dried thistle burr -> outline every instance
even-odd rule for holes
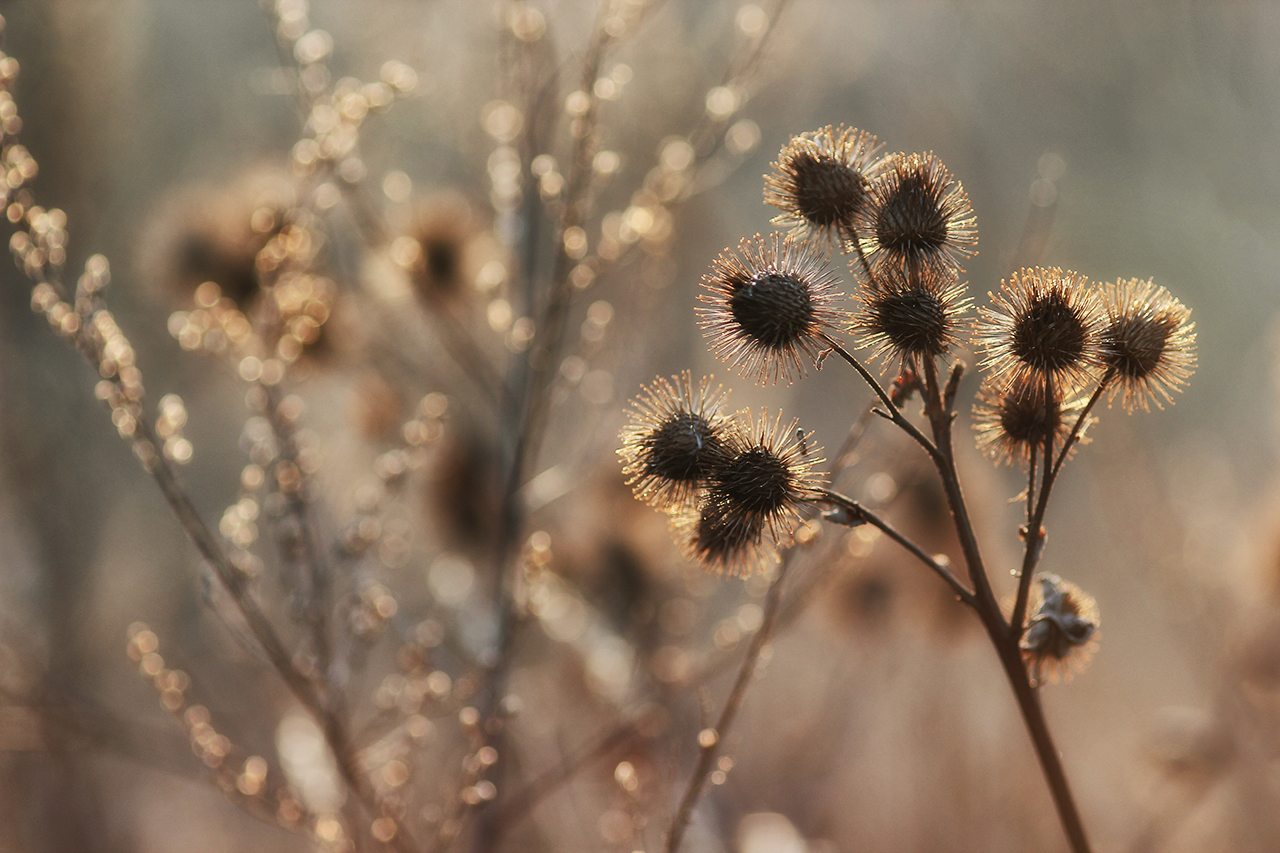
[[[860,347],[873,349],[873,356],[913,364],[942,355],[957,343],[963,315],[970,303],[963,296],[966,288],[949,272],[935,270],[914,277],[899,269],[886,269],[876,282],[878,286],[863,288],[858,296],[863,309],[855,314],[852,330],[861,334]]]
[[[779,543],[786,540],[799,516],[799,508],[815,496],[818,489],[814,467],[822,462],[806,444],[795,420],[784,428],[780,414],[775,421],[770,421],[766,410],[757,423],[748,412],[741,413],[726,443],[729,453],[725,462],[713,471],[709,483],[707,501],[721,507],[727,516],[748,520]]]
[[[1066,394],[1078,389],[1097,373],[1101,364],[1100,339],[1105,313],[1097,292],[1087,287],[1085,276],[1055,268],[1031,268],[1012,274],[1007,281],[1002,281],[999,294],[991,294],[992,308],[979,308],[981,318],[975,330],[975,340],[987,351],[983,364],[1003,387],[1035,377]]]
[[[672,525],[675,538],[685,558],[698,563],[708,570],[717,574],[740,576],[753,574],[766,564],[773,556],[772,544],[764,540],[764,529],[760,519],[734,511],[732,507],[722,502],[708,499],[699,506],[694,506],[672,516]]]
[[[813,360],[824,347],[823,334],[846,323],[847,313],[833,306],[838,294],[838,278],[812,245],[775,234],[767,238],[742,239],[736,252],[728,249],[719,256],[702,282],[706,291],[699,298],[707,307],[698,308],[699,321],[717,357],[736,366],[742,375],[756,374],[760,383],[804,376],[801,352]]]
[[[1042,574],[1037,579],[1040,583],[1039,600],[1020,643],[1022,654],[1036,684],[1068,681],[1087,666],[1097,649],[1098,609],[1095,601],[1075,585],[1052,574]]]
[[[772,422],[765,411],[758,422],[747,412],[741,412],[724,434],[725,459],[712,473],[695,506],[688,506],[672,516],[675,536],[686,557],[717,573],[737,575],[752,573],[767,564],[778,546],[790,543],[791,531],[800,519],[800,509],[817,495],[818,485],[814,467],[821,463],[806,446],[795,421],[784,427],[780,416]]]
[[[989,377],[980,388],[973,412],[973,421],[978,447],[985,455],[997,462],[1028,464],[1033,456],[1042,450],[1047,439],[1053,447],[1062,448],[1075,421],[1074,414],[1081,408],[1078,402],[1065,403],[1059,393],[1034,377],[1023,377],[1005,388]],[[1077,443],[1085,442],[1083,425]]]
[[[966,193],[941,162],[932,154],[896,154],[885,164],[879,181],[872,187],[869,201],[857,226],[868,259],[876,269],[896,267],[910,271],[937,270],[958,270],[961,260],[975,254],[977,241],[976,221]]]
[[[637,498],[651,505],[671,511],[679,511],[692,504],[696,493],[727,460],[726,433],[731,423],[722,411],[727,394],[720,386],[712,388],[710,378],[704,378],[695,387],[689,371],[670,379],[657,378],[634,400],[628,414],[631,422],[622,430],[620,455],[623,461],[623,469]]]
[[[1130,279],[1105,285],[1102,296],[1106,319],[1100,338],[1100,356],[1103,366],[1111,373],[1112,381],[1108,394],[1109,401],[1120,392],[1126,412],[1140,407],[1146,412],[1153,401],[1159,409],[1166,402],[1173,404],[1171,393],[1185,387],[1196,366],[1194,323],[1190,322],[1190,310],[1165,290],[1149,280]]]
[[[790,228],[791,235],[798,238],[806,236],[840,242],[852,238],[855,226],[867,205],[870,185],[877,177],[883,161],[875,156],[880,146],[875,137],[868,133],[841,125],[834,128],[830,126],[794,137],[782,148],[770,174],[765,176],[765,201],[783,211],[772,221],[777,225]]]

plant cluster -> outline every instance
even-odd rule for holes
[[[831,126],[797,136],[784,146],[765,181],[765,201],[782,211],[773,221],[789,233],[749,239],[720,255],[705,278],[700,319],[713,351],[742,374],[764,383],[803,376],[808,361],[819,367],[833,353],[855,370],[879,399],[876,413],[905,431],[932,460],[942,481],[962,548],[967,580],[951,571],[949,560],[928,554],[863,505],[823,487],[807,437],[794,423],[756,428],[750,412],[727,414],[722,391],[686,375],[656,382],[634,403],[620,452],[636,496],[668,513],[687,554],[714,571],[742,572],[761,566],[765,555],[788,544],[797,519],[816,508],[827,521],[850,526],[873,524],[891,536],[952,587],[958,599],[976,612],[996,648],[1020,705],[1073,849],[1087,849],[1084,831],[1041,712],[1036,686],[1082,668],[1096,647],[1098,612],[1093,598],[1055,574],[1036,574],[1046,537],[1043,523],[1050,494],[1065,461],[1083,441],[1103,392],[1128,412],[1171,403],[1195,369],[1194,329],[1189,310],[1162,287],[1136,278],[1097,286],[1078,273],[1040,266],[1013,272],[973,318],[961,279],[964,261],[976,252],[976,220],[963,188],[934,154],[881,154],[876,138],[862,130]],[[991,458],[1026,469],[1024,553],[1012,608],[997,602],[965,504],[952,448],[952,427],[964,365],[946,362],[962,343],[982,354],[983,378],[972,414],[979,448]],[[855,312],[841,309],[830,247],[838,249],[857,283]],[[888,390],[840,340],[845,334],[896,377]],[[925,430],[903,411],[907,397],[917,394],[923,399]]]

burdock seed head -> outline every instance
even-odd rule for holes
[[[1182,390],[1196,366],[1194,323],[1190,322],[1190,310],[1165,290],[1149,280],[1130,279],[1106,285],[1103,292],[1106,321],[1101,334],[1101,362],[1113,375],[1109,400],[1122,390],[1125,409],[1130,412],[1139,406],[1148,411],[1150,401],[1162,408],[1164,402],[1172,403],[1171,391]]]
[[[1042,574],[1037,579],[1040,584],[1039,600],[1020,643],[1023,659],[1031,670],[1033,682],[1037,684],[1061,680],[1068,681],[1087,666],[1096,651],[1099,616],[1096,602],[1075,585],[1051,574]]]
[[[795,420],[784,428],[780,417],[771,423],[766,410],[757,423],[748,412],[741,413],[735,424],[736,429],[727,443],[728,454],[725,462],[711,476],[708,492],[709,500],[722,507],[725,514],[737,518],[751,519],[751,524],[769,533],[776,542],[786,540],[803,504],[814,497],[817,491],[816,476],[812,469],[823,460],[814,457],[816,449],[806,447]]]
[[[885,268],[875,287],[864,287],[858,295],[863,309],[856,313],[852,327],[854,331],[862,333],[860,346],[874,348],[874,355],[900,359],[905,363],[942,355],[958,342],[957,334],[962,323],[961,316],[968,307],[970,301],[963,298],[965,287],[949,272],[937,271],[928,274],[910,275],[901,270]]]
[[[772,222],[790,228],[793,236],[812,236],[842,241],[851,237],[852,229],[866,206],[869,186],[878,174],[882,161],[875,156],[879,147],[875,137],[868,133],[841,125],[835,128],[830,126],[794,137],[782,148],[770,174],[765,176],[765,201],[783,211]]]
[[[658,378],[635,399],[628,413],[630,421],[621,434],[623,470],[638,499],[672,512],[680,511],[693,503],[698,490],[705,486],[709,477],[726,461],[726,432],[732,424],[722,411],[726,393],[718,386],[712,389],[708,378],[695,387],[687,371],[669,380]]]
[[[717,357],[735,365],[744,376],[755,372],[761,382],[804,375],[800,352],[814,358],[823,347],[822,334],[844,323],[847,314],[833,307],[838,278],[810,244],[774,234],[767,239],[760,236],[740,241],[737,251],[725,250],[702,281],[706,290],[699,299],[708,306],[698,309],[701,324]]]
[[[691,507],[672,517],[672,525],[678,545],[686,558],[717,574],[750,575],[766,565],[774,553],[772,543],[764,541],[764,529],[760,519],[734,512],[726,503],[707,498],[700,506]]]
[[[981,318],[974,337],[985,348],[987,355],[983,363],[1004,387],[1034,376],[1066,393],[1079,388],[1100,366],[1099,338],[1104,316],[1101,300],[1093,289],[1087,287],[1083,276],[1053,268],[1023,269],[1002,283],[1000,293],[991,295],[992,308],[979,308]]]
[[[868,258],[876,267],[895,267],[915,270],[943,268],[956,271],[962,259],[976,253],[977,234],[975,218],[966,193],[941,162],[930,154],[897,154],[888,160],[878,181],[873,187],[857,228]]]
[[[1052,391],[1037,377],[1025,377],[1005,387],[988,377],[980,388],[973,412],[973,424],[979,449],[988,457],[998,462],[1027,464],[1035,454],[1042,452],[1046,439],[1051,439],[1053,448],[1061,448],[1075,422],[1080,406],[1077,402],[1064,403],[1056,389]]]

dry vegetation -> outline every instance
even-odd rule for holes
[[[1279,842],[1280,589],[1269,525],[1270,442],[1236,386],[1266,378],[1196,361],[1195,342],[1262,337],[1261,321],[1210,300],[1208,270],[1246,280],[1258,245],[1210,266],[1172,215],[1144,245],[1150,206],[1203,207],[1195,234],[1278,233],[1235,171],[1203,169],[1227,204],[1190,179],[1179,192],[1151,178],[1198,156],[1194,138],[1134,161],[1151,194],[1124,217],[1110,209],[1129,177],[1069,122],[1008,121],[994,100],[966,106],[965,85],[990,85],[1023,109],[1079,109],[1131,72],[1206,114],[1257,105],[1272,66],[1217,72],[1251,21],[1225,12],[1190,26],[1141,7],[1114,29],[1155,33],[1131,52],[1137,71],[1069,56],[1098,34],[1024,9],[1002,18],[1015,47],[958,50],[992,13],[773,2],[267,3],[260,9],[42,6],[7,11],[0,71],[0,176],[15,267],[3,276],[4,453],[0,501],[0,850],[667,851],[1266,850]],[[1096,116],[1098,125],[1176,127],[1137,86]],[[1208,71],[1154,55],[1163,39],[1196,38]],[[1268,138],[1266,121],[1239,119],[1220,145]],[[1030,66],[1021,51],[1057,27],[1064,43]]]

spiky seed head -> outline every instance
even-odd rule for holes
[[[817,450],[806,446],[795,421],[784,427],[780,416],[771,423],[766,410],[758,422],[747,412],[740,413],[735,422],[735,430],[727,442],[728,458],[711,476],[708,492],[709,499],[723,508],[725,514],[752,519],[777,542],[788,538],[801,506],[816,494],[817,485],[814,467],[824,461],[815,457]]]
[[[875,156],[879,146],[875,137],[868,133],[841,125],[835,128],[829,126],[793,137],[781,150],[771,173],[765,176],[765,202],[784,211],[772,221],[778,225],[790,228],[793,237],[805,236],[842,241],[851,237],[854,226],[864,211],[871,182],[877,177],[882,161]]]
[[[1102,295],[1106,319],[1100,338],[1101,362],[1114,376],[1108,395],[1109,401],[1121,392],[1125,409],[1131,412],[1139,406],[1147,411],[1152,401],[1161,409],[1164,402],[1173,403],[1171,392],[1184,388],[1196,365],[1194,322],[1190,322],[1190,310],[1165,290],[1149,280],[1130,279],[1105,285]]]
[[[630,421],[620,435],[623,470],[638,499],[669,511],[678,511],[690,504],[716,468],[724,463],[727,453],[725,432],[731,422],[721,409],[727,395],[718,385],[713,389],[707,377],[695,386],[688,371],[669,380],[658,378],[649,386],[642,386],[642,394],[634,400],[628,414]]]
[[[973,421],[978,447],[985,455],[997,462],[1028,464],[1032,456],[1042,451],[1046,439],[1052,439],[1053,447],[1061,448],[1074,424],[1081,405],[1078,401],[1064,402],[1060,394],[1035,377],[1027,376],[1006,387],[988,377],[980,388],[973,412]],[[1084,441],[1085,424],[1081,428],[1080,441]]]
[[[753,574],[767,565],[775,553],[771,543],[765,540],[762,519],[733,511],[732,507],[709,496],[698,506],[691,507],[673,516],[672,525],[681,552],[688,559],[698,563],[711,572],[736,576]]]
[[[961,316],[971,303],[962,297],[966,289],[951,272],[938,270],[912,275],[902,270],[885,268],[875,287],[864,287],[858,295],[863,309],[855,314],[852,330],[862,333],[860,347],[873,347],[875,357],[899,358],[906,363],[942,355],[958,342],[958,332],[963,322]]]
[[[1087,666],[1097,649],[1098,609],[1095,601],[1077,586],[1052,574],[1042,574],[1036,578],[1040,586],[1038,595],[1033,600],[1035,608],[1020,643],[1023,659],[1031,670],[1033,683],[1068,681]]]
[[[864,209],[857,227],[868,259],[876,267],[894,267],[916,270],[935,268],[958,270],[962,260],[975,254],[977,241],[976,219],[962,186],[932,153],[922,154],[897,154],[888,159]]]
[[[1096,373],[1100,365],[1099,337],[1105,316],[1099,295],[1087,286],[1085,276],[1055,268],[1031,268],[1012,275],[1001,283],[1000,294],[991,294],[992,308],[980,308],[975,337],[987,352],[983,363],[1002,384],[1007,385],[1035,376],[1066,393],[1079,388]]]
[[[843,324],[848,314],[833,307],[838,279],[811,244],[775,234],[767,238],[742,239],[736,252],[728,249],[715,260],[712,271],[702,279],[705,291],[699,298],[707,307],[698,308],[699,320],[717,357],[736,366],[743,375],[756,374],[761,383],[805,375],[800,353],[814,359],[823,348],[822,334]]]

